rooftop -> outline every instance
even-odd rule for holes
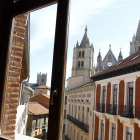
[[[94,81],[102,80],[105,79],[121,75],[130,73],[135,72],[140,70],[140,51],[137,51],[137,52],[133,54],[121,61],[107,69],[91,77]]]
[[[49,110],[45,107],[39,103],[37,102],[29,102],[28,109],[28,115],[35,115],[48,114],[49,112]]]

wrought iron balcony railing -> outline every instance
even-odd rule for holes
[[[97,111],[103,113],[105,113],[105,104],[99,103],[97,103]]]
[[[117,115],[117,105],[107,104],[106,107],[106,113],[113,115]]]
[[[130,118],[134,118],[134,110],[133,112],[134,108],[133,106],[121,105],[120,106],[120,115],[123,117]]]
[[[67,115],[67,119],[73,123],[85,132],[88,133],[89,133],[89,125],[86,124],[80,121],[69,115]]]

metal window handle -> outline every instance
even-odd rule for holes
[[[53,96],[56,95],[57,95],[58,90],[54,90],[52,94],[51,101],[51,105],[53,105]]]

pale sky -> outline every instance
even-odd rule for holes
[[[66,79],[71,76],[72,63],[73,51],[74,46],[78,40],[80,44],[83,37],[85,30],[86,24],[88,29],[88,36],[91,44],[93,44],[95,52],[94,55],[94,64],[96,64],[99,48],[103,59],[109,49],[109,44],[111,44],[111,49],[117,59],[121,48],[124,59],[129,55],[130,47],[130,42],[132,39],[134,33],[136,33],[137,28],[140,17],[140,0],[71,0],[70,23],[69,38],[68,51],[67,66]],[[53,5],[31,13],[31,27],[30,38],[31,36],[30,43],[31,50],[30,75],[30,82],[36,83],[37,72],[47,73],[48,77],[47,78],[47,85],[50,86],[51,80],[52,63],[54,42],[55,27],[56,17],[57,4]]]

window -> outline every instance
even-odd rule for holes
[[[67,96],[65,96],[65,106],[67,103]]]
[[[79,108],[78,115],[78,119],[80,122],[80,105]]]
[[[128,102],[127,106],[128,104],[129,108],[132,108],[133,106],[133,82],[129,82],[128,85],[128,95],[127,100],[128,98],[127,104]]]
[[[63,133],[65,133],[65,124],[63,124]]]
[[[66,119],[66,110],[64,110],[64,119]]]
[[[78,66],[80,69],[80,62],[78,62]]]
[[[85,66],[84,65],[84,62],[82,60],[81,67]]]
[[[116,124],[114,123],[112,123],[112,140],[116,140]]]
[[[81,51],[79,51],[79,57],[81,57]]]
[[[40,93],[42,93],[42,89],[40,89]]]
[[[35,131],[35,136],[37,136],[37,131]]]
[[[106,86],[103,86],[103,90],[102,99],[102,103],[105,104],[106,91]]]
[[[46,125],[46,117],[44,117],[44,125]]]
[[[70,103],[69,105],[69,116],[70,114]]]
[[[128,140],[132,140],[132,128],[127,127],[126,139]]]
[[[116,84],[114,85],[113,98],[113,106],[116,106],[117,104],[117,97],[118,85]]]
[[[140,46],[138,46],[138,51],[140,51]]]
[[[101,120],[101,140],[104,140],[104,122],[105,121]]]
[[[77,140],[79,140],[79,133],[77,131]]]
[[[81,140],[83,140],[83,136],[81,136]]]
[[[39,78],[38,81],[39,83]]]
[[[38,125],[38,118],[36,118],[36,128]]]
[[[77,110],[77,106],[75,106],[75,118],[76,120]]]
[[[82,109],[82,122],[84,122],[84,106]]]
[[[86,123],[88,126],[89,122],[88,124],[89,120],[89,108],[87,108],[87,113],[86,118],[87,116]]]
[[[73,104],[72,106],[72,114],[71,112],[73,118]]]
[[[84,51],[82,51],[82,57],[84,57]]]
[[[42,82],[44,82],[44,79],[42,79]]]

